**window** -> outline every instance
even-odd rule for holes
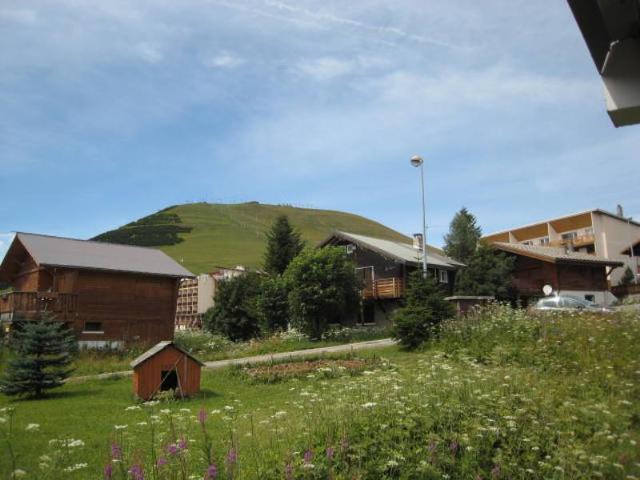
[[[544,237],[539,240],[540,245],[546,246],[549,245],[550,239],[549,241],[549,237]]]
[[[100,322],[85,322],[84,332],[101,333],[103,332],[102,327],[102,323]]]
[[[440,283],[448,283],[449,279],[448,278],[448,271],[444,270],[439,270],[439,279]]]
[[[530,240],[529,240],[522,242],[523,245],[527,245],[532,246],[533,244],[534,243]]]
[[[573,240],[577,237],[577,233],[575,231],[573,232],[565,233],[561,235],[562,240]]]

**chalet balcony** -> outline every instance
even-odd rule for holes
[[[403,279],[395,277],[390,278],[384,278],[368,282],[362,290],[362,295],[364,299],[395,299],[403,297],[405,292],[405,287]]]
[[[575,237],[572,239],[566,239],[550,242],[548,246],[556,247],[560,247],[568,244],[571,242],[573,246],[577,248],[586,246],[593,245],[595,241],[595,237],[591,234],[592,235],[584,235]]]
[[[11,321],[16,317],[29,318],[33,318],[45,312],[51,314],[56,320],[69,320],[74,318],[78,307],[78,295],[53,292],[12,292],[0,295],[0,320],[5,321]]]

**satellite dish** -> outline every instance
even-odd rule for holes
[[[551,285],[545,284],[542,289],[545,296],[548,296],[552,294],[553,292],[553,288]]]

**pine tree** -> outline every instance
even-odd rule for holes
[[[71,362],[71,358],[76,349],[75,337],[62,323],[53,321],[49,318],[36,321],[22,321],[13,333],[11,342],[15,357],[9,360],[5,373],[0,381],[0,390],[7,395],[13,396],[18,395],[41,397],[47,390],[61,386],[73,369],[68,368]]]
[[[512,277],[515,262],[515,258],[494,250],[486,242],[480,242],[472,256],[467,259],[466,267],[456,274],[456,293],[463,295],[492,296],[498,299],[506,300],[513,296]]]
[[[627,266],[622,276],[619,281],[619,285],[622,286],[626,286],[631,285],[634,281],[634,276],[633,272],[629,266]]]
[[[301,240],[300,235],[290,224],[287,215],[281,215],[276,219],[267,235],[267,247],[264,260],[264,268],[269,274],[281,275],[286,269],[289,264],[302,250],[305,243]]]
[[[481,236],[481,229],[477,224],[477,218],[464,207],[460,211],[456,213],[450,224],[449,231],[444,237],[445,243],[444,250],[447,255],[452,258],[466,264],[468,260],[474,253],[478,242]]]

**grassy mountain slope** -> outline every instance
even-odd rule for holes
[[[266,240],[266,233],[277,216],[285,214],[309,244],[314,245],[323,239],[333,230],[339,230],[393,240],[410,241],[407,237],[379,223],[360,216],[343,212],[261,204],[253,202],[238,204],[217,204],[199,203],[173,206],[115,230],[99,235],[96,239],[121,243],[157,246],[196,274],[213,270],[217,266],[231,266],[242,265],[254,268],[261,266]]]

